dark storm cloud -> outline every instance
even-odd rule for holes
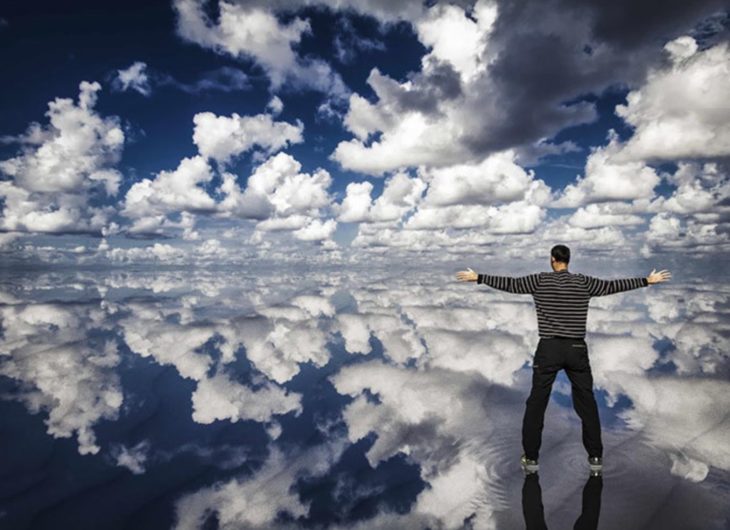
[[[720,41],[728,40],[730,37],[730,12],[720,12],[700,21],[690,33],[690,34],[697,42],[700,49],[704,49],[712,46]]]
[[[590,22],[592,33],[597,40],[625,50],[631,50],[649,43],[659,43],[691,28],[693,24],[719,10],[728,9],[727,1],[721,0],[616,0],[608,2],[586,2],[582,0],[560,0],[557,9],[577,10],[584,13]]]
[[[400,109],[404,111],[416,111],[428,114],[439,114],[439,103],[457,98],[462,95],[462,87],[459,74],[450,64],[440,61],[434,61],[431,69],[427,74],[420,72],[409,77],[413,87],[409,90],[404,90],[399,87],[394,95]]]
[[[667,41],[689,32],[699,23],[714,13],[722,3],[717,1],[687,2],[683,1],[638,3],[626,1],[598,3],[588,3],[575,0],[552,0],[536,2],[505,0],[499,3],[499,12],[490,43],[497,56],[489,70],[489,77],[480,81],[475,90],[490,91],[491,105],[496,115],[471,134],[466,142],[475,155],[483,155],[496,150],[532,143],[544,137],[551,137],[565,127],[592,121],[596,115],[591,105],[584,103],[566,106],[565,102],[589,93],[599,93],[609,86],[618,84],[632,88],[643,80],[648,68],[663,60],[662,46]]]

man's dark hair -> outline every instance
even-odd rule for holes
[[[551,248],[551,255],[556,261],[565,263],[569,263],[570,257],[570,250],[567,246],[558,244]]]

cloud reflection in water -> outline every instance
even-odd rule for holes
[[[313,270],[304,280],[281,272],[275,283],[254,274],[191,271],[24,274],[6,275],[1,296],[0,385],[8,460],[2,465],[2,519],[19,527],[33,520],[36,528],[76,520],[72,508],[87,504],[86,524],[92,527],[113,520],[99,498],[125,496],[114,517],[146,527],[196,528],[216,522],[219,528],[521,528],[520,426],[537,336],[532,302],[450,281],[450,272],[422,283],[389,271],[333,273]],[[600,528],[619,528],[628,520],[641,521],[645,528],[721,528],[729,516],[726,492],[730,481],[729,366],[730,286],[671,285],[666,288],[592,300],[587,339],[603,424],[606,463]],[[576,520],[587,475],[578,421],[573,412],[564,375],[559,375],[546,416],[540,479],[548,527],[566,527]],[[11,486],[29,467],[43,474],[46,486]],[[68,475],[49,463],[39,447],[53,439]],[[113,479],[120,485],[113,490],[101,486]],[[58,493],[64,483],[74,497]]]

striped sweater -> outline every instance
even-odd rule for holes
[[[538,325],[538,333],[541,338],[559,337],[584,338],[586,331],[586,322],[589,303],[589,299],[594,296],[603,296],[647,286],[649,286],[647,278],[642,277],[606,280],[580,274],[573,274],[566,270],[562,270],[555,272],[544,272],[520,277],[498,276],[478,273],[477,284],[484,284],[494,288],[512,293],[532,295],[535,303]]]

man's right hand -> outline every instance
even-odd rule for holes
[[[469,267],[466,271],[459,271],[456,276],[459,281],[477,281],[479,275]]]
[[[648,284],[653,284],[663,282],[668,280],[671,278],[671,274],[668,270],[663,270],[656,273],[656,269],[653,269],[649,276],[647,278]]]

